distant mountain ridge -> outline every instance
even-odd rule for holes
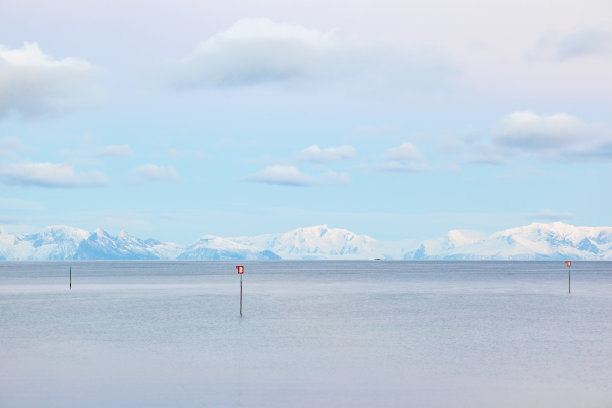
[[[612,260],[612,227],[579,227],[557,222],[547,224],[535,223],[525,226],[500,231],[485,237],[468,237],[460,231],[450,231],[446,237],[425,241],[415,250],[405,254],[404,259],[425,259],[494,260],[557,260],[564,259],[587,260]]]
[[[67,226],[50,226],[37,233],[25,234],[0,233],[0,260],[239,260],[316,259],[360,260],[365,259],[446,260],[550,260],[561,259],[584,260],[612,260],[612,227],[579,227],[557,222],[548,224],[534,223],[529,225],[505,230],[488,235],[473,231],[452,230],[442,237],[421,242],[407,240],[386,242],[339,228],[331,228],[326,225],[300,228],[284,233],[245,237],[225,238],[207,235],[190,245],[184,246],[151,238],[144,240],[123,232],[114,237],[100,228],[92,232]]]
[[[330,228],[326,225],[306,227],[280,234],[269,234],[251,237],[232,238],[233,241],[244,245],[261,248],[267,248],[285,259],[325,259],[336,258],[343,259],[359,257],[370,254],[377,241],[373,238],[366,235],[358,235],[348,230],[339,228]]]

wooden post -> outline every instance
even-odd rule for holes
[[[70,264],[70,268],[69,277],[70,275],[69,282],[69,288],[71,291],[71,266]]]

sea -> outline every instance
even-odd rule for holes
[[[478,407],[612,407],[612,262],[573,262],[570,272],[563,262],[274,261],[194,262],[187,261],[5,262],[0,262],[0,407]],[[236,273],[236,264],[246,267],[242,277]],[[240,281],[243,294],[240,316]]]

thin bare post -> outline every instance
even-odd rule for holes
[[[71,291],[71,266],[70,264],[69,279],[69,288]]]
[[[244,273],[244,266],[242,265],[237,265],[236,268],[237,272],[240,276],[240,315],[242,318],[242,296],[243,292],[242,287],[242,276]]]
[[[564,262],[568,268],[568,294],[571,294],[571,267],[572,263],[571,260],[568,260]]]
[[[240,274],[240,315],[242,318],[242,274]]]

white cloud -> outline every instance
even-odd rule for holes
[[[100,148],[93,156],[100,157],[131,157],[133,154],[132,148],[128,145],[110,145]]]
[[[173,166],[159,166],[152,164],[145,164],[137,167],[132,170],[132,174],[138,178],[142,180],[148,181],[163,182],[177,182],[181,181],[181,177],[177,171]]]
[[[339,173],[333,171],[329,171],[320,174],[314,177],[303,173],[296,167],[289,165],[270,165],[263,170],[247,176],[244,180],[247,181],[257,182],[276,185],[304,187],[333,185],[346,185],[350,184],[350,178],[349,174],[345,172]]]
[[[86,173],[76,173],[70,165],[63,163],[53,163],[44,162],[40,163],[24,163],[7,165],[0,167],[0,178],[7,184],[11,185],[32,186],[56,188],[95,187],[100,187],[107,186],[109,182],[108,178],[102,173],[98,171],[93,171]]]
[[[443,153],[455,156],[455,160],[468,164],[506,165],[520,159],[563,161],[580,161],[598,159],[612,159],[612,132],[606,123],[598,122],[588,123],[573,115],[566,113],[540,114],[529,110],[513,112],[501,118],[493,128],[486,132],[482,131],[455,139],[440,148]],[[514,171],[507,175],[502,175],[503,178],[514,178]]]
[[[42,52],[36,43],[25,43],[23,47],[12,50],[0,45],[0,116],[4,115],[11,111],[15,111],[26,117],[62,113],[99,102],[100,94],[94,83],[97,72],[96,68],[86,60],[72,57],[56,60]]]
[[[378,163],[363,167],[365,168],[363,169],[381,172],[404,173],[422,173],[432,171],[429,167],[423,165],[419,165],[414,163],[404,163],[392,161],[388,162]]]
[[[349,81],[361,88],[388,88],[393,90],[442,88],[454,80],[458,71],[447,57],[430,50],[418,50],[408,51],[389,46],[367,46],[360,44],[351,44],[340,39],[334,31],[324,32],[296,25],[274,22],[268,19],[243,19],[236,22],[225,31],[219,32],[201,43],[190,56],[176,65],[175,84],[179,89],[236,87],[265,84],[301,83],[333,80],[335,85]]]
[[[362,166],[362,169],[380,172],[413,173],[418,173],[427,172],[431,170],[425,161],[425,159],[421,152],[412,144],[408,142],[405,142],[398,146],[390,148],[385,152],[385,161],[383,162]]]
[[[296,167],[287,165],[272,165],[267,167],[261,171],[248,176],[245,180],[270,184],[289,186],[312,186],[315,182],[313,178],[300,172]]]
[[[178,85],[186,87],[220,87],[249,85],[261,83],[284,81],[314,75],[317,68],[314,64],[327,55],[333,48],[333,33],[324,33],[299,26],[281,23],[275,23],[267,19],[244,19],[236,22],[225,31],[216,34],[199,45],[192,55],[181,63]]]
[[[408,142],[404,142],[399,146],[388,149],[386,153],[386,157],[391,160],[398,162],[415,161],[422,161],[423,157],[419,150],[412,144]]]
[[[606,157],[612,156],[612,133],[601,123],[585,123],[578,118],[566,113],[558,113],[550,115],[542,114],[537,114],[531,111],[518,111],[508,115],[502,120],[493,142],[498,148],[505,149],[508,153],[521,154],[536,154],[556,158],[576,159],[601,156]]]
[[[518,111],[508,115],[502,120],[501,129],[495,140],[500,144],[512,147],[525,147],[537,149],[557,148],[568,145],[580,138],[583,134],[591,132],[588,127],[575,117],[565,113],[559,113],[551,115],[540,115],[530,111]]]
[[[353,147],[348,145],[336,147],[322,148],[316,145],[312,145],[298,153],[295,156],[297,160],[318,163],[329,162],[352,159],[356,157],[356,152]]]

